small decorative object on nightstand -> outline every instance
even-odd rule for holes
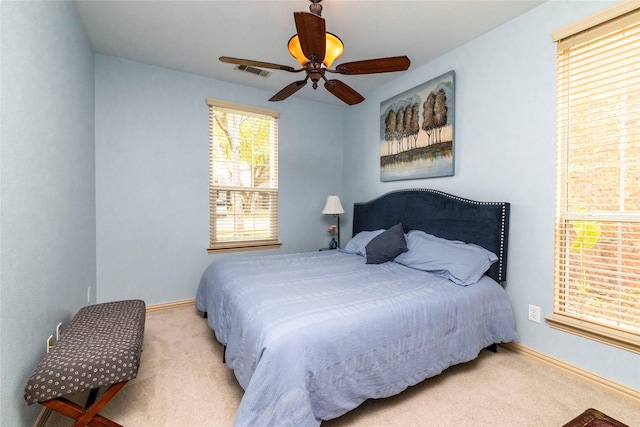
[[[330,249],[335,249],[340,247],[340,240],[339,234],[340,228],[339,215],[345,212],[337,195],[330,195],[327,199],[324,209],[322,210],[322,214],[330,214],[337,218],[337,226],[331,225],[328,230],[332,238],[330,242]],[[335,236],[338,240],[336,241]]]
[[[330,225],[327,231],[331,237],[331,239],[329,245],[329,249],[335,249],[339,246],[335,238],[338,233],[338,228],[334,225]]]

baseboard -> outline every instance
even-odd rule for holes
[[[150,305],[146,306],[146,313],[178,308],[186,307],[195,305],[195,299],[187,299],[189,300],[184,300],[165,303]]]
[[[609,390],[623,395],[640,403],[640,391],[624,385],[615,382],[608,379],[545,354],[520,344],[512,343],[501,344],[500,346],[511,351],[531,357],[537,360],[560,369],[565,372],[576,376],[591,383],[601,386]]]
[[[52,410],[46,407],[43,407],[41,412],[40,413],[33,426],[34,427],[45,427],[48,420],[52,412]]]

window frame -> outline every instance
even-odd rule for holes
[[[581,43],[608,33],[631,15],[640,13],[639,5],[628,2],[624,2],[606,9],[601,12],[557,30],[553,34],[554,41],[558,43],[558,108],[557,115],[558,119],[557,136],[558,141],[556,187],[555,217],[556,225],[554,268],[555,273],[554,288],[554,311],[552,315],[545,317],[550,327],[632,352],[640,354],[640,332],[617,327],[613,325],[598,322],[593,319],[588,320],[564,310],[564,298],[568,284],[564,282],[569,266],[565,263],[568,244],[565,232],[569,221],[608,221],[640,223],[640,215],[636,214],[630,215],[620,212],[613,214],[590,213],[582,217],[575,212],[570,212],[566,204],[566,187],[569,180],[566,175],[566,167],[568,163],[565,152],[561,149],[567,136],[563,135],[564,130],[561,125],[561,92],[560,83],[563,76],[560,66],[561,60],[561,50],[566,49],[568,45]],[[632,18],[636,22],[637,16]]]
[[[211,98],[207,98],[209,129],[209,237],[208,253],[235,252],[253,250],[274,249],[280,247],[278,228],[279,215],[278,210],[279,191],[278,180],[278,126],[279,112],[271,110],[224,101]],[[276,175],[270,180],[271,185],[267,187],[254,186],[233,186],[228,183],[220,184],[215,184],[214,135],[214,116],[216,109],[219,111],[223,110],[228,113],[244,115],[250,117],[263,117],[271,120],[271,137],[270,142],[271,158],[271,166],[270,173]],[[269,235],[266,239],[261,237],[242,239],[217,240],[218,218],[224,215],[218,213],[218,200],[217,193],[222,192],[229,193],[252,192],[256,194],[266,194],[270,199],[268,211]]]

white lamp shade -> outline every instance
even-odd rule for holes
[[[326,204],[324,208],[321,213],[324,214],[332,214],[336,215],[344,213],[345,211],[342,205],[338,196],[336,195],[329,195]]]

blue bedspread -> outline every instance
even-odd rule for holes
[[[203,274],[197,293],[196,309],[208,312],[208,322],[218,340],[226,346],[226,362],[233,370],[245,392],[235,419],[235,426],[319,426],[322,420],[335,418],[358,406],[366,399],[388,397],[441,372],[449,366],[475,359],[482,348],[494,343],[509,342],[516,338],[513,314],[506,293],[500,285],[486,276],[472,286],[462,287],[442,278],[392,262],[367,266],[363,257],[336,250],[320,252],[241,258],[212,263]]]

